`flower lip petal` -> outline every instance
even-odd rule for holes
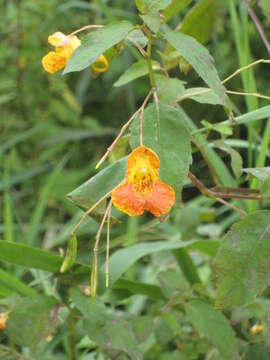
[[[141,198],[136,197],[132,190],[132,185],[127,183],[126,181],[116,187],[112,192],[111,196],[113,205],[119,210],[129,215],[130,216],[138,216],[143,214],[144,212],[145,200]]]
[[[145,211],[146,210],[150,212],[155,216],[158,217],[165,214],[169,212],[173,205],[175,201],[175,194],[174,189],[170,186],[166,184],[159,179],[156,184],[150,197],[146,199]]]
[[[42,65],[45,71],[50,72],[48,73],[53,74],[56,72],[64,68],[66,64],[66,60],[65,57],[62,56],[56,52],[52,51],[51,51],[45,55],[42,59]]]

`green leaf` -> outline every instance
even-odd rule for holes
[[[80,207],[84,209],[88,209],[95,204],[98,200],[111,191],[119,184],[122,182],[125,176],[127,158],[122,158],[111,165],[98,172],[98,173],[80,186],[67,195],[68,199]],[[98,206],[95,211],[93,211],[92,215],[104,215],[104,203],[102,206]]]
[[[198,273],[196,266],[195,266],[191,257],[187,249],[178,249],[173,251],[174,256],[175,255],[177,262],[183,273],[187,281],[192,285],[196,284],[197,283],[201,283],[201,280]]]
[[[9,315],[7,326],[8,335],[11,342],[24,347],[30,347],[35,352],[36,347],[40,341],[52,333],[54,324],[54,321],[52,312],[53,308],[57,305],[57,301],[53,298],[42,295],[38,295],[38,296],[27,298],[19,302],[15,308]]]
[[[128,320],[123,316],[118,316],[107,311],[106,307],[97,299],[95,303],[91,302],[91,300],[83,295],[76,289],[71,289],[71,297],[74,304],[83,314],[86,318],[84,321],[84,331],[90,338],[93,341],[103,348],[121,350],[126,352],[131,355],[133,359],[141,358],[138,354],[138,346],[132,327],[132,323],[129,318]]]
[[[136,0],[136,5],[139,11],[143,13],[147,13],[155,11],[159,11],[164,9],[171,4],[171,0]]]
[[[259,168],[244,168],[243,171],[244,172],[248,174],[250,174],[264,183],[266,181],[270,179],[270,167],[263,167]]]
[[[77,237],[74,235],[73,235],[69,238],[68,245],[68,246],[65,257],[60,269],[60,273],[64,273],[66,272],[72,267],[76,260],[77,256]]]
[[[141,258],[152,253],[177,249],[191,245],[194,241],[187,241],[183,242],[177,241],[169,241],[165,242],[161,241],[159,242],[143,243],[119,250],[112,255],[109,262],[110,268],[110,278],[109,282],[110,286],[116,282],[121,276],[123,274],[128,270],[131,265]],[[105,272],[105,265],[102,265],[101,271],[104,278]],[[100,287],[104,286],[104,281],[101,282]]]
[[[211,240],[207,239],[209,240],[199,240],[190,246],[191,249],[197,250],[208,255],[212,257],[215,257],[218,250],[220,246],[221,242],[217,240]]]
[[[117,87],[125,85],[130,82],[144,76],[148,74],[149,70],[148,69],[148,65],[146,60],[140,60],[136,63],[131,65],[120,77],[114,84],[115,87]],[[156,70],[160,70],[160,64],[156,61],[152,61],[152,67],[154,71]]]
[[[233,122],[229,119],[225,121],[217,123],[211,125],[230,125],[228,126],[242,125],[242,124],[246,125],[254,123],[257,121],[268,118],[270,115],[270,105],[262,107],[261,108],[236,117],[234,122]],[[205,129],[200,129],[199,132],[203,131]],[[194,128],[194,134],[197,132]]]
[[[121,21],[116,23],[110,24],[99,30],[92,31],[83,38],[81,46],[77,48],[68,62],[66,67],[63,73],[65,74],[76,71],[80,71],[88,67],[96,61],[100,55],[106,51],[126,38],[129,32],[133,26],[129,22]]]
[[[33,289],[29,287],[21,281],[11,274],[10,274],[2,269],[0,269],[0,285],[7,288],[12,292],[10,293],[16,293],[20,295],[29,297],[32,296],[36,295],[36,291]]]
[[[118,281],[114,283],[113,288],[116,289],[123,289],[128,290],[133,294],[138,294],[145,295],[149,298],[155,300],[164,300],[164,297],[161,290],[158,286],[144,283],[135,281],[131,281],[126,279],[119,279]]]
[[[158,95],[159,101],[166,104],[170,105],[173,104],[180,94],[185,90],[184,86],[184,82],[180,80],[177,78],[168,78],[164,75],[160,74],[155,74],[155,79]]]
[[[50,175],[48,177],[46,182],[44,186],[41,190],[34,210],[32,215],[28,230],[26,234],[26,239],[28,243],[33,245],[39,239],[37,239],[40,229],[40,224],[47,205],[50,194],[52,191],[53,187],[56,183],[62,173],[63,169],[67,162],[67,156],[65,156],[57,165]]]
[[[215,0],[201,0],[188,12],[183,21],[181,25],[181,32],[188,35],[193,37],[201,43],[204,44],[209,40],[212,34],[215,22],[217,18],[218,6],[218,2]]]
[[[150,12],[144,15],[140,15],[140,16],[148,27],[155,33],[159,32],[161,21],[159,12],[152,11],[154,12]]]
[[[233,133],[232,127],[228,125],[220,123],[216,123],[214,124],[210,123],[207,121],[206,120],[202,120],[201,123],[203,125],[207,132],[213,131],[213,130],[218,132],[219,133],[223,135],[232,135]]]
[[[55,272],[59,271],[62,261],[61,257],[53,254],[34,247],[29,246],[21,243],[17,243],[0,240],[0,260],[30,268],[34,268],[43,270],[51,272]]]
[[[190,289],[189,283],[186,281],[182,274],[178,271],[166,270],[168,271],[163,271],[158,274],[158,280],[160,284],[163,293],[168,299],[175,298],[184,297],[186,292],[188,292]]]
[[[137,316],[134,321],[133,330],[135,334],[136,338],[139,343],[143,343],[150,336],[152,336],[152,332],[154,327],[153,318],[150,316]]]
[[[221,82],[216,69],[214,65],[214,61],[207,49],[193,38],[187,35],[183,34],[179,32],[175,32],[171,30],[167,27],[165,30],[165,37],[170,44],[178,51],[180,55],[184,57],[187,62],[192,66],[199,75],[213,90],[218,96],[225,106],[227,97],[223,86]]]
[[[171,185],[178,194],[181,189],[183,184],[186,180],[190,164],[192,160],[191,155],[190,135],[184,123],[178,110],[169,106],[162,104],[159,107],[159,114],[157,113],[156,106],[153,104],[148,106],[144,112],[143,131],[143,138],[144,144],[154,150],[160,158],[161,165],[160,170],[160,178],[165,182]],[[133,122],[131,129],[130,143],[132,148],[136,148],[139,144],[140,121],[140,117]]]
[[[222,140],[220,141],[214,141],[214,146],[224,151],[230,155],[231,157],[231,165],[236,178],[238,178],[241,176],[242,172],[243,161],[241,155],[235,150],[228,145],[223,141]]]
[[[269,0],[261,0],[260,3],[261,6],[266,17],[268,17],[269,20],[270,18],[270,4]]]
[[[199,103],[204,104],[219,105],[223,105],[223,103],[217,94],[212,91],[207,91],[210,89],[206,88],[200,87],[195,87],[193,88],[185,89],[179,93],[177,97],[180,101],[181,98],[186,99],[191,99]],[[192,94],[197,94],[199,95],[194,95]],[[200,94],[197,93],[202,93]]]
[[[164,10],[163,14],[165,23],[166,23],[173,17],[178,14],[189,5],[192,1],[193,0],[180,0],[182,1],[176,0],[172,0],[171,4]]]
[[[2,240],[0,240],[0,260],[6,262],[25,267],[30,268],[38,269],[54,273],[58,273],[63,262],[63,258],[54,254],[31,246],[25,245],[21,243],[14,243]],[[85,277],[89,277],[90,271],[90,267],[79,263],[74,263],[74,270],[73,274],[78,282],[85,279]]]
[[[270,283],[270,224],[269,226],[270,211],[265,210],[261,210],[248,215],[242,220],[234,224],[223,240],[217,254],[216,263],[217,284],[216,307],[230,308],[244,305],[253,301],[257,295],[261,293]]]
[[[86,317],[90,319],[92,319],[93,322],[103,324],[105,323],[106,314],[107,314],[106,306],[98,299],[94,302],[84,295],[77,289],[73,287],[70,291],[70,296],[73,303],[80,312]]]
[[[137,43],[143,48],[146,47],[147,43],[148,43],[148,39],[147,37],[142,30],[136,29],[129,33],[129,38],[128,36],[127,42],[131,41],[129,40],[133,40]]]
[[[238,359],[237,354],[237,344],[235,334],[229,322],[225,316],[219,311],[214,310],[214,308],[209,304],[200,300],[190,300],[185,306],[185,308],[188,320],[192,323],[201,336],[205,336],[209,341],[211,343],[219,350],[221,358],[229,360]]]

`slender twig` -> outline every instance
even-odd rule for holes
[[[109,207],[109,209],[107,219],[107,233],[106,250],[106,268],[105,272],[106,276],[106,288],[110,287],[109,286],[109,259],[110,241],[110,226],[111,214],[111,210],[112,202],[110,202]]]
[[[250,68],[261,63],[270,64],[270,60],[262,59],[258,59],[260,60],[257,60],[236,70],[236,71],[222,81],[222,84],[224,84],[242,72],[249,69]]]
[[[85,30],[92,29],[102,28],[105,26],[101,25],[87,25],[85,26],[84,26],[76,30],[69,34],[69,36],[72,36]]]
[[[151,89],[147,96],[146,97],[142,105],[130,118],[122,127],[119,133],[113,142],[108,148],[106,152],[97,164],[96,167],[97,170],[100,166],[107,158],[110,153],[114,148],[118,141],[125,132],[132,122],[140,112],[142,110],[142,106],[143,106],[146,99],[148,100],[151,95],[153,90]]]
[[[238,69],[233,73],[222,81],[222,84],[224,84],[242,72],[249,69],[250,68],[261,63],[270,64],[270,60],[260,59],[250,64],[244,66]],[[194,96],[202,95],[213,91],[212,89],[208,88],[198,91],[195,91],[188,94],[182,95],[178,98],[176,99],[172,105],[176,105],[176,103],[180,102],[186,99],[190,98]],[[258,94],[254,94],[250,96],[264,97],[263,96],[265,95]],[[247,93],[244,95],[248,95],[251,93]],[[229,89],[227,92],[229,93]]]
[[[202,194],[209,197],[214,198],[219,202],[231,208],[236,211],[242,215],[246,216],[247,215],[245,211],[228,202],[223,199],[222,198],[221,194],[217,194],[206,187],[193,173],[189,172],[188,176],[194,185],[199,189]]]
[[[226,90],[226,93],[234,95],[247,96],[251,96],[264,99],[270,100],[270,96],[268,96],[257,93],[240,92],[230,90]]]
[[[220,182],[215,170],[214,167],[211,162],[208,158],[203,147],[194,139],[192,140],[195,145],[198,149],[202,156],[209,170],[214,182],[216,185],[220,185]]]
[[[141,110],[141,108],[139,108],[130,118],[122,127],[119,133],[113,142],[108,148],[106,152],[97,164],[96,167],[96,169],[98,169],[102,163],[106,160],[108,156],[124,133],[129,126],[136,117]]]
[[[214,191],[211,189],[210,188],[211,193],[222,198],[234,199],[251,200],[258,200],[258,201],[266,199],[268,200],[269,198],[269,196],[258,195],[246,194],[248,195],[243,194],[231,193],[226,193]]]
[[[101,235],[104,225],[105,222],[108,214],[111,208],[112,202],[112,200],[110,200],[110,201],[105,212],[99,228],[96,236],[96,240],[94,248],[94,252],[98,252],[98,247]]]
[[[102,197],[90,208],[83,214],[80,220],[74,227],[71,233],[71,234],[73,237],[76,233],[78,229],[83,222],[92,211],[104,200],[111,194],[111,191],[110,191]]]
[[[129,36],[127,36],[127,38],[138,50],[142,55],[143,57],[147,57],[147,52],[133,39]]]
[[[260,21],[252,7],[250,5],[248,1],[249,0],[243,0],[243,1],[247,8],[248,12],[256,27],[270,55],[270,44],[268,40],[263,27]]]
[[[101,235],[106,219],[111,208],[112,200],[110,200],[110,201],[105,212],[96,236],[96,239],[93,251],[93,260],[92,264],[91,281],[91,296],[94,302],[96,295],[98,283],[98,248]]]
[[[153,88],[152,88],[145,99],[140,109],[141,110],[140,125],[140,145],[143,145],[143,127],[144,111],[145,107],[151,96],[154,90]]]

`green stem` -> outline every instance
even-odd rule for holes
[[[69,333],[69,341],[71,352],[71,360],[76,360],[75,340],[75,321],[74,316],[72,310],[73,309],[70,309],[71,323],[70,322]]]
[[[152,43],[151,31],[146,27],[148,26],[144,26],[143,29],[146,34],[148,38],[147,55],[147,60],[149,72],[150,83],[152,88],[154,88],[156,87],[153,72],[151,57]]]

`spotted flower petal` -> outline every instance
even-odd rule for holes
[[[158,171],[160,164],[158,156],[150,149],[144,146],[140,146],[131,153],[128,159],[127,166],[126,178],[127,182],[132,184],[132,189],[136,196],[140,197],[144,197],[150,195],[153,191],[155,185],[158,179]]]
[[[150,212],[155,216],[158,217],[169,212],[173,205],[175,201],[175,194],[173,188],[160,180],[158,180],[150,197],[146,200],[145,209]]]
[[[130,216],[138,216],[143,214],[144,212],[145,201],[143,198],[139,198],[135,196],[134,192],[132,190],[132,185],[127,183],[128,182],[124,182],[116,187],[112,192],[111,197],[112,197],[112,201],[115,207],[119,210],[129,215]]]

